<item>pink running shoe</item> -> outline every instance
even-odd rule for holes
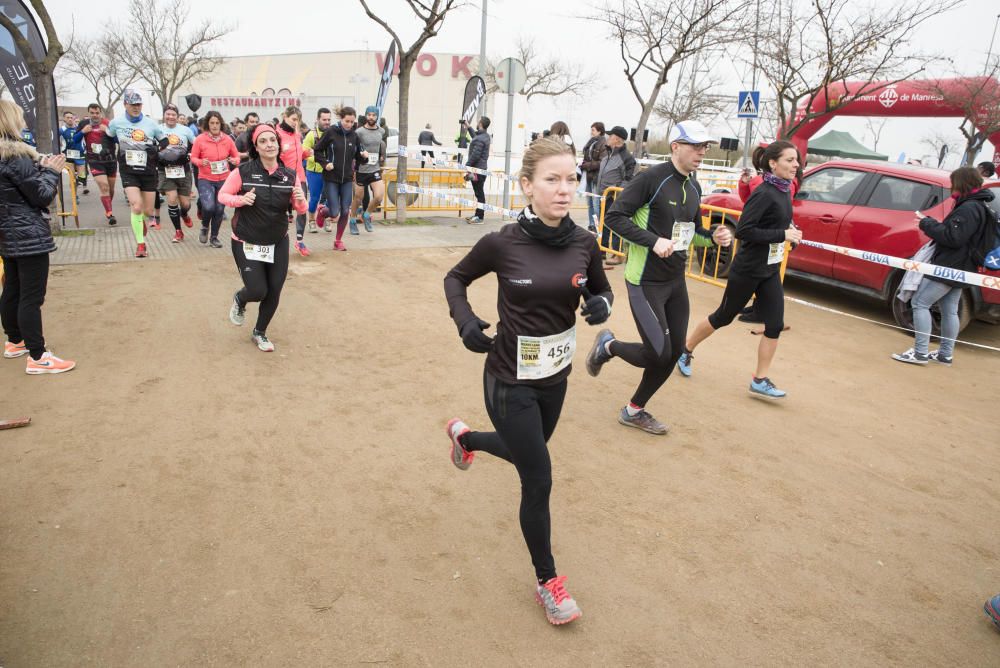
[[[452,462],[459,470],[468,470],[474,459],[474,453],[467,451],[464,446],[460,443],[459,438],[463,435],[471,431],[467,425],[457,417],[447,422],[446,431],[451,442],[451,456]]]
[[[318,228],[324,228],[326,219],[329,215],[329,209],[324,205],[320,205],[317,210],[316,215],[315,223]]]
[[[544,608],[547,619],[552,625],[564,625],[577,619],[583,614],[574,600],[569,594],[564,587],[566,576],[559,576],[549,580],[543,584],[536,585],[536,601]]]
[[[347,250],[345,244],[340,240],[336,240],[333,247],[333,250],[338,251],[345,251]]]

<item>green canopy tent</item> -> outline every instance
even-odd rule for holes
[[[808,152],[812,154],[830,157],[836,157],[860,159],[889,160],[887,155],[879,154],[867,148],[856,140],[850,133],[832,130],[821,136],[810,140],[808,146]]]

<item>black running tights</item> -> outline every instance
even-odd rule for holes
[[[634,405],[644,407],[656,392],[670,376],[682,352],[685,342],[690,311],[688,295],[684,278],[680,277],[668,283],[636,286],[626,280],[626,285],[632,313],[643,343],[624,343],[616,340],[610,344],[610,352],[630,364],[643,369],[642,379],[631,400]]]
[[[242,241],[232,240],[232,253],[245,286],[238,292],[238,299],[244,307],[250,302],[261,302],[255,328],[259,332],[265,332],[277,309],[281,293],[287,274],[289,263],[289,241],[286,235],[275,245],[274,263],[246,260]]]
[[[514,464],[521,479],[520,524],[538,579],[544,582],[556,576],[555,564],[551,549],[551,528],[549,500],[552,485],[551,464],[547,443],[558,422],[567,388],[566,380],[549,387],[506,384],[485,371],[484,386],[486,409],[497,432],[471,432],[462,441],[467,450],[486,452]]]

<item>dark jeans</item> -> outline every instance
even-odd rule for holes
[[[41,309],[46,295],[49,266],[49,253],[20,257],[3,257],[5,277],[5,284],[0,299],[0,317],[3,329],[9,341],[16,343],[23,341],[33,359],[39,359],[45,351],[45,344],[43,335]]]
[[[484,188],[485,186],[485,176],[477,174],[474,174],[471,182],[475,195],[476,200],[481,204],[485,204],[486,200]],[[484,210],[481,206],[476,209],[475,215],[481,219],[483,219],[485,214]]]
[[[521,482],[520,525],[539,581],[546,581],[557,575],[551,548],[551,527],[549,500],[552,484],[551,463],[547,444],[557,424],[567,389],[566,379],[554,386],[542,387],[507,384],[484,371],[484,389],[487,412],[496,432],[470,432],[462,443],[468,450],[486,452],[512,463],[517,469]]]
[[[212,181],[201,179],[197,180],[198,202],[201,208],[203,220],[203,227],[210,227],[210,237],[215,240],[218,236],[225,209],[224,205],[218,201],[218,194],[224,184],[224,181]]]
[[[244,252],[243,243],[234,239],[231,243],[234,259],[244,283],[244,287],[238,293],[238,299],[244,307],[250,302],[260,302],[255,329],[264,334],[277,309],[281,293],[287,274],[289,263],[289,241],[286,235],[275,245],[274,262],[269,263],[247,259]]]

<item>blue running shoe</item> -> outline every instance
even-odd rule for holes
[[[365,211],[362,215],[362,219],[365,230],[370,233],[373,232],[372,218],[369,212]]]
[[[614,334],[608,329],[602,329],[598,334],[590,351],[586,359],[586,366],[588,374],[594,377],[599,375],[602,365],[611,359],[611,355],[608,354],[606,350],[607,343],[614,340]]]
[[[679,358],[677,364],[677,368],[684,377],[691,377],[692,371],[693,354],[689,352],[683,352]]]
[[[786,396],[786,392],[776,388],[770,379],[766,377],[761,379],[753,378],[749,387],[751,393],[760,395],[769,398],[782,398]]]
[[[358,235],[359,233],[356,220],[355,218],[349,218],[349,230],[351,235]]]
[[[984,611],[997,628],[1000,629],[1000,594],[999,594],[986,601],[984,605]]]

